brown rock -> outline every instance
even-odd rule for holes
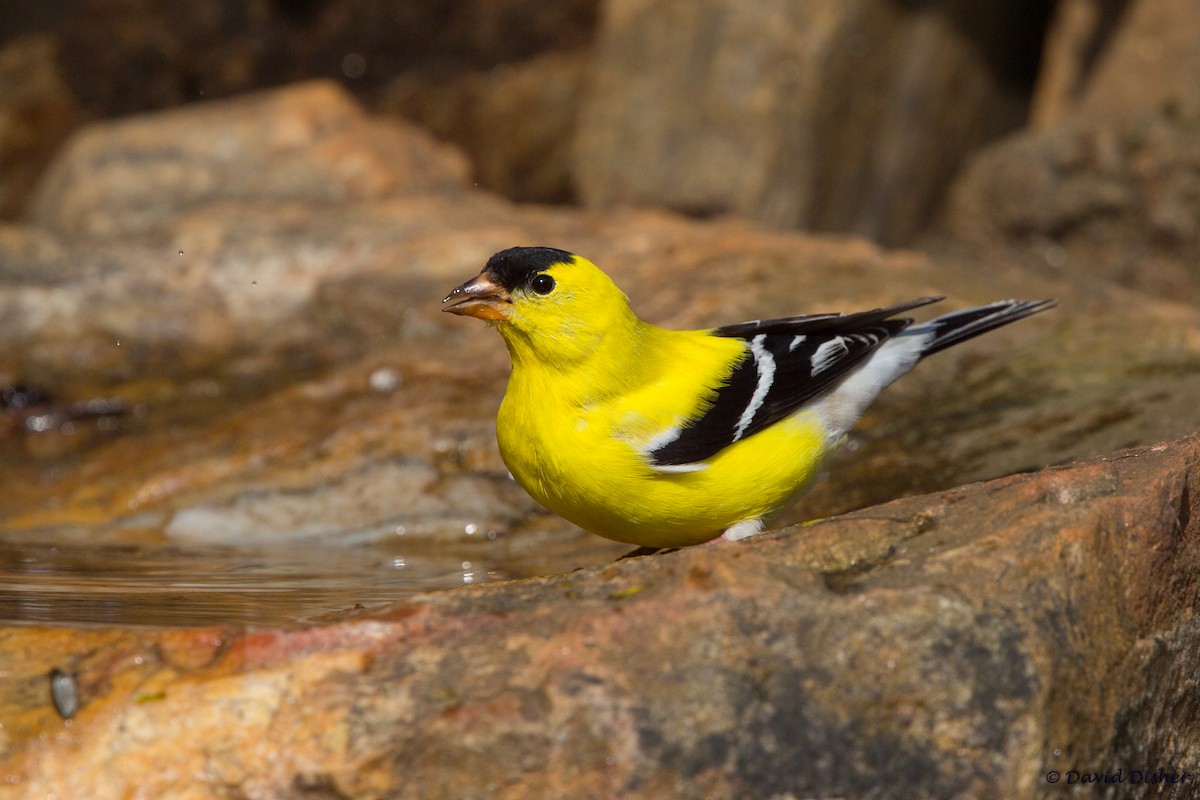
[[[1029,114],[1029,126],[1036,130],[1045,130],[1063,121],[1077,109],[1088,80],[1094,71],[1097,55],[1106,52],[1109,41],[1121,26],[1125,3],[1108,0],[1065,0],[1056,5],[1046,36]]]
[[[214,661],[225,644],[224,632],[218,629],[176,629],[162,631],[158,641],[158,652],[164,664],[186,671],[193,671],[206,667]]]
[[[620,552],[540,511],[507,478],[494,446],[493,418],[508,366],[502,342],[483,327],[439,313],[437,300],[503,246],[542,243],[572,248],[604,264],[646,318],[675,327],[874,305],[944,291],[953,306],[1005,296],[1059,296],[1060,310],[936,357],[884,396],[793,520],[1200,430],[1200,354],[1195,308],[1015,270],[999,259],[967,266],[854,241],[776,233],[731,218],[703,224],[660,212],[589,213],[514,205],[462,187],[460,159],[407,169],[442,150],[371,122],[320,86],[111,127],[85,137],[63,164],[121,165],[100,176],[122,190],[106,206],[80,171],[61,168],[37,227],[0,226],[0,374],[39,384],[67,404],[98,387],[148,411],[76,452],[0,448],[0,557],[6,564],[0,618],[56,627],[0,628],[0,775],[14,797],[197,796],[489,797],[882,795],[903,784],[909,796],[1036,796],[1048,770],[1195,763],[1191,653],[1196,651],[1198,440],[1129,452],[1102,461],[913,498],[733,547],[717,546],[567,573]],[[419,589],[557,572],[560,576],[420,595]],[[281,151],[267,133],[310,131]],[[230,161],[213,156],[228,134]]]
[[[198,105],[159,116],[136,118],[94,126],[76,136],[48,173],[31,208],[32,223],[68,235],[111,236],[160,229],[183,209],[194,209],[217,201],[319,203],[349,203],[410,193],[458,190],[467,173],[462,156],[409,127],[369,119],[345,92],[332,83],[316,82],[226,102]]]
[[[561,576],[419,596],[401,605],[301,629],[226,633],[227,646],[207,666],[164,665],[154,645],[158,634],[7,629],[2,634],[9,661],[0,696],[6,727],[1,767],[12,797],[170,795],[186,780],[192,796],[327,794],[352,797],[773,796],[1042,797],[1049,772],[1157,770],[1181,775],[1200,757],[1192,677],[1200,632],[1190,611],[1200,597],[1200,440],[1193,438],[1065,468],[914,498],[746,543],[708,547]],[[82,701],[69,726],[55,714],[47,695],[50,668],[70,669]]]
[[[10,41],[0,49],[0,219],[12,219],[21,215],[38,178],[64,140],[82,121],[80,112],[56,67],[54,41],[48,37],[33,35]]]
[[[1021,122],[1025,103],[1020,64],[1011,55],[1031,29],[1026,5],[980,5],[949,0],[912,10],[887,2],[736,3],[725,0],[648,4],[630,0],[615,0],[608,5],[598,42],[593,84],[585,102],[577,140],[576,179],[583,201],[597,208],[629,203],[660,205],[695,213],[737,212],[778,226],[855,232],[889,243],[906,241],[923,226],[953,171],[968,152]]]
[[[939,228],[958,243],[967,243],[976,257],[995,258],[997,250],[1042,271],[1066,274],[1074,282],[1100,277],[1133,289],[1192,303],[1200,298],[1200,217],[1196,214],[1200,165],[1200,93],[1196,89],[1200,72],[1200,15],[1193,4],[1168,0],[1138,0],[1129,4],[1074,0],[1060,7],[1060,42],[1047,53],[1047,68],[1035,117],[1038,128],[987,148],[977,155],[952,185]]]
[[[0,235],[0,276],[9,281],[0,297],[10,358],[20,362],[14,372],[55,382],[72,373],[120,375],[197,373],[233,356],[251,339],[276,338],[267,351],[291,350],[293,368],[314,364],[307,335],[300,338],[275,325],[307,303],[323,277],[353,272],[368,254],[356,245],[354,202],[435,192],[454,198],[461,192],[467,166],[459,154],[409,126],[369,119],[339,88],[320,82],[224,103],[193,107],[158,116],[97,125],[82,132],[55,163],[41,186],[30,217],[43,232],[16,230]],[[333,229],[313,235],[311,206],[340,205],[344,219]],[[410,214],[390,235],[401,236],[430,210]],[[72,291],[62,291],[60,280],[72,280]],[[281,239],[293,243],[280,251]]]
[[[515,64],[500,66],[486,72],[471,72],[449,81],[433,82],[421,72],[412,72],[391,81],[378,109],[397,113],[429,128],[441,138],[459,145],[473,162],[477,184],[516,201],[558,203],[573,201],[575,193],[571,170],[571,143],[574,137],[590,53],[582,51],[550,53]]]
[[[1166,106],[1183,106],[1193,112],[1200,109],[1200,46],[1200,16],[1195,5],[1185,0],[1132,0],[1123,15],[1112,39],[1103,50],[1088,81],[1078,110],[1083,118],[1099,123],[1136,118]]]
[[[590,41],[598,8],[597,0],[574,0],[546,5],[528,0],[492,0],[470,3],[423,0],[402,5],[371,0],[284,3],[201,0],[182,4],[148,0],[79,0],[0,10],[0,39],[28,30],[39,33],[8,44],[0,71],[0,219],[15,217],[23,208],[37,176],[82,117],[107,118],[159,110],[315,78],[335,79],[370,103],[397,74],[416,76],[422,92],[467,74],[488,85],[487,72],[500,66],[500,78],[485,96],[490,114],[504,116],[502,137],[471,106],[449,139],[471,143],[484,186],[512,193],[516,199],[560,202],[570,198],[568,154],[579,66],[561,67],[552,55],[545,65],[536,58],[543,53],[579,51]]]
[[[242,2],[238,0],[197,0],[183,4],[158,0],[77,0],[65,11],[49,15],[42,24],[63,41],[63,71],[81,103],[91,112],[105,117],[163,109],[199,99],[212,99],[312,78],[335,78],[365,98],[397,74],[416,69],[441,77],[527,59],[545,50],[578,47],[589,39],[595,24],[597,0],[574,0],[549,4],[525,0],[483,0],[477,3],[416,0],[399,5],[381,0],[324,0],[320,2]],[[25,17],[38,13],[30,7]]]
[[[100,394],[141,410],[75,448],[20,445],[14,433],[0,500],[0,528],[16,539],[44,542],[75,535],[93,543],[176,541],[193,548],[289,542],[289,550],[338,542],[380,548],[378,564],[367,569],[377,586],[396,579],[385,565],[437,557],[423,578],[441,585],[470,575],[524,575],[608,557],[614,550],[537,509],[507,477],[494,445],[494,417],[508,369],[505,348],[489,330],[440,313],[437,301],[499,249],[519,243],[551,243],[587,254],[610,271],[645,318],[670,327],[701,327],[749,318],[882,305],[903,298],[946,292],[951,306],[1009,296],[1059,296],[1060,311],[939,356],[887,392],[787,521],[806,520],[894,498],[1184,434],[1200,427],[1195,310],[1092,287],[1076,288],[990,263],[986,273],[909,253],[886,253],[867,243],[775,233],[732,219],[704,224],[652,212],[598,214],[516,206],[485,194],[396,179],[393,195],[331,205],[314,176],[313,190],[280,200],[252,142],[213,168],[203,150],[170,150],[182,122],[171,114],[136,121],[138,148],[158,143],[158,159],[133,159],[126,127],[108,126],[89,134],[91,156],[101,163],[123,163],[146,228],[128,233],[119,203],[82,205],[73,212],[121,233],[105,238],[22,227],[0,228],[0,373],[43,387],[66,405]],[[273,130],[296,109],[291,89],[278,96],[191,110],[190,142],[216,142],[224,131]],[[218,170],[230,175],[263,173],[263,186],[215,183],[207,193],[164,192],[154,208],[147,188],[158,176]],[[334,119],[343,158],[371,161],[377,129],[352,110]],[[319,144],[287,157],[317,165],[280,173],[318,175],[332,159]],[[403,164],[429,151],[420,137],[390,159]],[[63,440],[82,440],[80,427],[55,433]]]
[[[943,225],[952,237],[980,248],[998,247],[1021,252],[1026,262],[1045,272],[1063,272],[1077,280],[1103,278],[1128,287],[1170,298],[1194,301],[1200,298],[1200,219],[1196,212],[1196,198],[1200,196],[1200,103],[1193,111],[1167,107],[1137,118],[1093,123],[1077,118],[1043,133],[1022,134],[980,153],[951,188]]]

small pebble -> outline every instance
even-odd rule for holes
[[[62,671],[56,668],[51,671],[50,675],[52,700],[59,715],[64,719],[70,719],[78,712],[80,704],[77,683],[74,675]]]
[[[369,384],[372,390],[382,394],[390,393],[399,387],[401,383],[401,377],[396,371],[390,368],[380,368],[373,371],[369,378]]]

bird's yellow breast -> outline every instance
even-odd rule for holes
[[[641,334],[654,340],[636,344],[642,357],[630,359],[628,351],[611,357],[639,365],[617,382],[594,384],[539,361],[527,365],[517,356],[498,418],[498,440],[502,457],[515,478],[539,503],[588,530],[611,539],[646,546],[683,546],[707,541],[738,522],[762,517],[781,507],[808,482],[827,448],[823,426],[811,413],[802,412],[718,452],[697,471],[670,473],[655,470],[643,451],[672,426],[683,425],[706,407],[705,387],[719,386],[746,349],[742,341],[709,336],[701,332],[666,331],[648,326]],[[603,366],[590,362],[586,375],[605,374]]]

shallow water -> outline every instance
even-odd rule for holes
[[[290,540],[251,544],[222,519],[212,525],[214,539],[177,538],[167,529],[180,508],[203,507],[209,488],[256,486],[289,511],[290,466],[324,459],[334,473],[355,475],[358,462],[407,463],[400,454],[378,455],[384,445],[358,442],[333,459],[321,446],[342,431],[384,428],[373,418],[393,400],[370,390],[307,397],[284,415],[271,408],[237,417],[247,398],[224,390],[176,397],[161,388],[149,412],[124,415],[113,425],[98,427],[91,422],[36,429],[18,425],[0,433],[0,625],[200,626],[218,624],[269,626],[303,623],[333,612],[401,600],[418,592],[555,573],[610,560],[626,549],[560,525],[531,531],[510,519],[494,526],[436,505],[413,506],[413,498],[396,500],[396,508],[414,519],[408,527],[381,523],[364,531],[351,527],[358,498],[338,503],[347,484],[319,476],[300,479],[310,501],[304,508],[332,527],[328,536],[299,537],[277,525]],[[134,387],[117,392],[138,408],[143,398]],[[365,422],[346,410],[364,407]],[[312,521],[297,512],[296,529]],[[348,529],[335,528],[344,515]],[[161,498],[149,490],[166,487]]]
[[[16,544],[0,541],[0,625],[119,626],[201,626],[213,624],[260,626],[300,623],[331,612],[399,600],[416,592],[553,572],[556,565],[542,554],[522,562],[507,554],[501,567],[484,549],[451,555],[406,553],[380,546],[345,548],[311,546],[299,547],[241,548],[164,546],[149,548],[139,544]],[[574,555],[594,562],[606,558],[599,552]],[[571,558],[560,565],[563,570],[580,565]]]

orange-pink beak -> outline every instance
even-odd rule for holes
[[[454,314],[471,316],[490,321],[504,320],[508,317],[511,301],[508,291],[490,279],[486,272],[460,285],[444,298],[442,310]]]

